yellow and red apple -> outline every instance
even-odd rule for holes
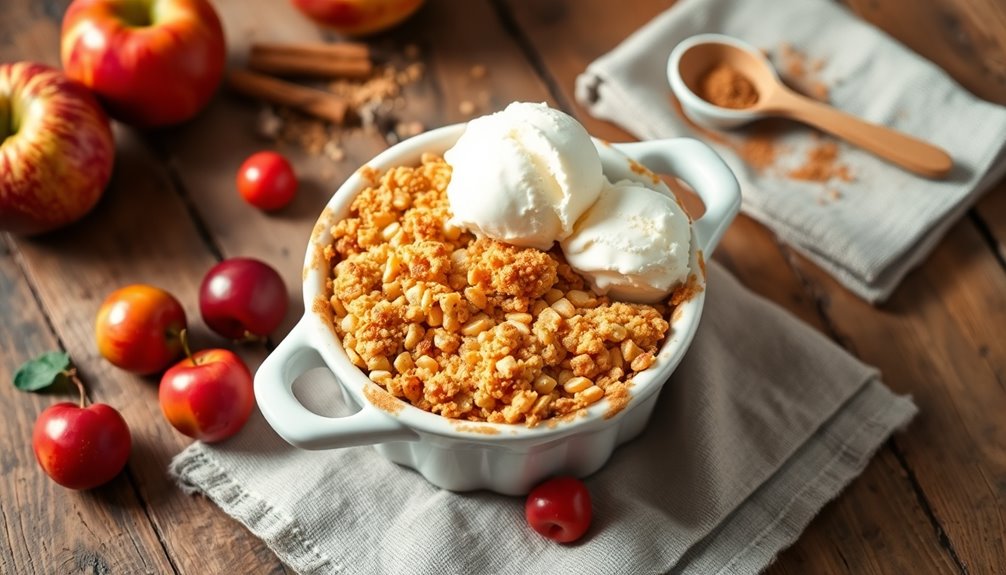
[[[130,372],[143,375],[155,373],[167,368],[183,351],[182,331],[187,327],[185,311],[178,300],[165,290],[145,284],[135,284],[118,289],[107,297],[100,308],[95,321],[95,336],[100,354],[113,365]]]
[[[224,70],[226,51],[223,29],[215,10],[207,0],[74,0],[67,9],[62,23],[61,58],[67,74],[93,90],[115,118],[140,127],[154,127],[174,124],[190,119],[206,105],[219,85]]]
[[[36,234],[57,228],[79,219],[97,203],[110,178],[115,150],[108,119],[98,103],[85,87],[56,70],[37,63],[21,62],[0,65],[0,230],[24,234]]]
[[[292,0],[293,4],[303,13],[316,22],[335,31],[348,36],[360,36],[378,32],[394,25],[407,18],[423,4],[423,0]]]

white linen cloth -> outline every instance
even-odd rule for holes
[[[829,89],[829,103],[851,114],[913,135],[948,150],[956,164],[948,179],[941,181],[919,178],[853,146],[841,144],[839,161],[850,168],[855,181],[807,182],[786,177],[786,172],[803,163],[808,148],[818,141],[812,128],[791,129],[778,139],[778,169],[754,170],[729,146],[706,139],[723,156],[742,183],[743,209],[859,295],[872,303],[885,300],[911,268],[921,262],[950,227],[978,197],[1006,174],[1006,161],[1002,154],[1006,140],[1006,108],[978,99],[954,82],[945,72],[831,0],[681,0],[595,62],[577,79],[577,98],[594,116],[615,122],[642,140],[688,135],[704,138],[689,127],[672,105],[666,70],[668,57],[675,44],[695,34],[714,32],[733,36],[775,55],[785,43],[804,54],[807,68],[820,61],[821,69],[814,72]]]
[[[604,468],[587,479],[595,515],[589,532],[577,544],[559,545],[540,537],[525,524],[522,499],[484,492],[452,493],[432,486],[416,472],[390,463],[369,446],[311,453],[291,447],[275,434],[257,411],[238,436],[213,446],[196,442],[176,457],[170,470],[185,489],[205,495],[267,543],[285,563],[304,574],[367,574],[622,573],[743,574],[760,572],[780,550],[792,543],[817,511],[859,473],[891,432],[905,425],[917,410],[909,399],[892,394],[878,379],[879,374],[788,314],[748,291],[712,261],[703,318],[690,351],[663,389],[651,420],[641,436],[620,447]],[[338,385],[326,370],[315,370],[296,388],[301,401],[325,415],[341,413]]]

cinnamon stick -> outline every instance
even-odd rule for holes
[[[317,42],[284,43],[268,42],[259,42],[251,44],[251,52],[262,52],[276,54],[289,54],[323,56],[335,59],[371,59],[370,49],[366,44],[354,42],[339,42],[333,43]]]
[[[248,61],[249,67],[262,72],[279,75],[297,75],[328,78],[334,77],[361,78],[368,77],[372,72],[373,66],[370,60],[354,59],[334,59],[323,56],[318,57],[314,56],[282,53],[266,53],[253,51],[250,55]]]
[[[257,43],[252,45],[249,57],[249,67],[267,73],[283,75],[304,75],[326,77],[367,77],[372,71],[373,67],[369,48],[364,44],[345,42],[338,43]]]
[[[303,86],[245,70],[231,70],[227,76],[227,83],[230,88],[245,96],[275,104],[287,106],[317,117],[337,123],[343,123],[348,107],[347,102],[333,94],[320,90]]]

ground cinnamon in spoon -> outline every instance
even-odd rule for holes
[[[758,93],[751,81],[738,70],[726,64],[720,64],[704,74],[699,81],[698,94],[701,98],[717,106],[735,109],[747,108],[754,105],[758,100]]]
[[[840,161],[840,150],[836,142],[819,140],[810,147],[799,165],[782,167],[781,160],[788,158],[790,149],[781,141],[790,130],[786,124],[770,120],[760,121],[738,132],[738,136],[730,136],[694,123],[683,111],[673,93],[670,97],[672,108],[683,122],[697,134],[711,141],[731,149],[749,166],[757,172],[792,180],[822,184],[818,203],[824,204],[837,201],[842,197],[841,192],[830,184],[855,181],[855,176],[849,166]],[[727,108],[740,109],[752,106],[758,102],[758,93],[751,81],[738,70],[726,64],[720,64],[700,77],[695,93],[712,104]],[[821,101],[828,100],[828,87],[816,76],[825,65],[822,59],[807,60],[806,56],[789,45],[782,45],[773,57],[791,88]],[[767,58],[774,55],[767,50],[763,51]]]

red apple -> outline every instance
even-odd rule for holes
[[[36,458],[43,469],[56,483],[71,489],[89,489],[106,483],[118,474],[126,464],[131,448],[131,436],[127,424],[118,411],[105,404],[94,404],[84,407],[67,401],[48,407],[37,419],[34,427],[32,444]]]
[[[201,350],[181,361],[166,371],[162,377],[159,389],[159,400],[163,413],[173,427],[185,435],[206,442],[220,441],[237,433],[249,418],[254,405],[252,375],[242,360],[232,352],[224,349]]]
[[[292,0],[293,4],[302,12],[318,23],[342,34],[356,36],[374,33],[388,28],[407,18],[423,4],[423,0]]]
[[[108,119],[97,102],[84,86],[71,80],[60,72],[39,64],[21,62],[0,65],[0,230],[24,234],[34,234],[54,229],[79,219],[97,203],[110,178],[115,150]]]
[[[190,119],[207,104],[220,82],[224,68],[226,52],[223,30],[215,9],[205,0],[74,0],[66,11],[62,24],[61,55],[63,66],[69,76],[80,81],[93,90],[117,119],[143,127],[153,127],[174,124]]]
[[[114,365],[132,373],[149,374],[162,370],[183,353],[181,333],[186,327],[186,315],[181,305],[170,293],[153,286],[138,284],[119,289],[108,296],[99,310],[95,325],[95,334],[99,351],[104,358]]]

